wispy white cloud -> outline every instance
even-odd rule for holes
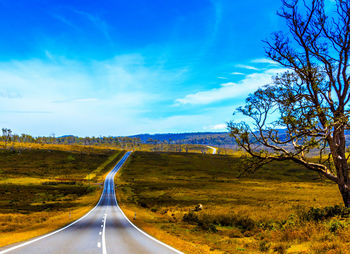
[[[259,63],[268,64],[275,65],[279,65],[278,63],[270,59],[264,58],[258,58],[260,59],[255,59],[250,62],[255,63]]]
[[[92,26],[102,33],[111,43],[112,41],[109,29],[110,30],[108,23],[103,19],[97,15],[92,14],[84,11],[73,9],[71,9],[72,12],[78,15],[86,20],[92,24]],[[70,27],[77,31],[82,31],[82,29],[76,24],[68,18],[62,15],[60,15],[55,13],[51,15],[53,18]]]
[[[259,69],[253,66],[240,64],[236,64],[238,65],[235,65],[235,67],[244,69],[253,70],[259,70]]]
[[[49,60],[54,61],[55,59],[55,58],[51,52],[47,50],[44,51],[44,52],[46,56]]]
[[[207,126],[203,128],[204,130],[217,131],[226,131],[227,129],[227,124],[223,123],[219,124]]]
[[[111,41],[111,37],[109,31],[109,27],[107,23],[103,19],[96,15],[83,11],[77,10],[72,10],[76,13],[86,18],[99,30],[104,34],[107,39]]]
[[[244,79],[237,83],[233,82],[224,83],[220,85],[220,87],[204,91],[200,91],[192,94],[189,94],[182,98],[176,99],[176,105],[203,105],[221,101],[240,97],[245,96],[262,86],[271,83],[271,77],[276,74],[285,71],[282,69],[270,69],[260,73],[255,73],[247,75]]]
[[[232,72],[231,75],[246,75],[244,73],[238,72]]]
[[[74,29],[74,30],[81,31],[81,29],[76,25],[66,18],[64,16],[56,14],[52,14],[51,16],[55,19],[70,27]]]
[[[229,79],[225,77],[216,77],[219,79],[223,79],[224,80]]]

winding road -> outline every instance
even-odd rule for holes
[[[69,225],[54,232],[14,246],[4,250],[0,251],[0,254],[8,253],[19,254],[74,254],[83,254],[132,253],[153,254],[157,253],[162,254],[182,253],[175,249],[159,241],[137,228],[124,214],[118,205],[115,197],[114,180],[115,175],[122,166],[129,156],[131,152],[127,152],[110,173],[106,177],[103,192],[97,205],[87,214]]]
[[[206,146],[211,149],[212,149],[212,154],[216,154],[217,152],[217,148],[210,146]]]

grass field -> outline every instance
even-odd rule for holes
[[[176,153],[158,153],[136,152],[117,176],[117,197],[125,213],[141,228],[165,242],[187,253],[349,253],[350,245],[350,229],[349,210],[334,205],[342,205],[341,197],[335,185],[324,181],[316,174],[290,162],[273,163],[266,166],[251,177],[237,178],[243,162],[237,157],[231,156]],[[201,203],[203,210],[196,211],[195,207]],[[136,220],[132,219],[136,211]]]
[[[28,239],[32,237],[46,233],[63,226],[80,217],[88,211],[97,203],[102,185],[103,177],[115,164],[121,157],[123,153],[118,150],[113,150],[108,148],[59,145],[16,144],[10,149],[0,149],[0,246]]]

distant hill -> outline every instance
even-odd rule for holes
[[[178,133],[156,134],[141,134],[137,135],[129,136],[129,138],[135,138],[139,139],[143,143],[149,143],[153,144],[162,142],[166,142],[172,144],[198,144],[207,145],[231,147],[235,147],[236,143],[232,137],[230,137],[228,132],[195,132],[193,133]],[[284,129],[278,129],[280,139],[284,141],[287,137],[286,130]],[[350,130],[346,130],[345,135],[347,142],[350,142]]]
[[[195,133],[178,133],[156,134],[142,134],[130,136],[128,137],[133,138],[138,138],[143,143],[150,143],[165,142],[173,144],[179,143],[184,144],[201,144],[206,145],[225,146],[227,145],[232,147],[235,143],[232,137],[229,136],[227,132],[197,132]]]

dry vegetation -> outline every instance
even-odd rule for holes
[[[193,144],[167,144],[161,143],[157,144],[143,143],[144,144],[139,144],[136,146],[129,146],[130,150],[136,151],[153,152],[179,152],[194,153],[211,154],[213,150],[209,148],[205,145]],[[231,149],[225,149],[223,148],[219,151],[223,153],[228,153],[234,151]]]
[[[350,229],[349,210],[343,208],[340,194],[335,185],[321,179],[318,175],[306,170],[295,164],[289,162],[273,163],[266,166],[251,177],[237,179],[242,161],[237,157],[231,156],[176,153],[157,153],[135,152],[117,177],[117,197],[124,211],[132,219],[135,211],[137,216],[134,222],[146,231],[163,241],[187,253],[318,253],[349,253],[350,245]],[[198,204],[203,204],[203,211],[193,211]]]
[[[123,153],[119,151],[104,147],[81,146],[75,145],[48,145],[13,143],[9,149],[0,149],[0,246],[28,239],[57,229],[80,217],[87,212],[97,203],[101,189],[103,176],[110,170],[121,157]]]

